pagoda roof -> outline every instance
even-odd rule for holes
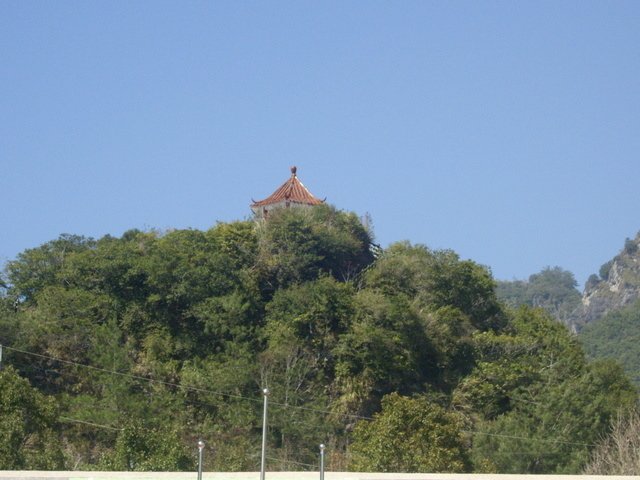
[[[311,193],[297,177],[297,167],[293,166],[291,169],[291,177],[286,181],[268,197],[259,201],[252,200],[251,208],[263,207],[284,202],[290,202],[308,205],[318,205],[324,203],[324,200],[320,200]]]

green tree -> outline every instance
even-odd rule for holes
[[[367,288],[378,289],[393,296],[402,295],[418,300],[422,306],[435,310],[444,307],[454,307],[466,315],[474,327],[481,330],[498,329],[504,326],[505,318],[495,295],[495,283],[487,269],[471,261],[461,260],[457,254],[449,250],[432,251],[421,245],[414,246],[406,242],[392,245],[367,273],[365,279]]]
[[[543,308],[559,321],[568,324],[577,308],[581,305],[581,295],[577,288],[577,283],[572,273],[557,266],[555,267],[546,267],[538,273],[531,275],[527,281],[498,282],[497,293],[498,297],[512,307],[516,308],[523,305]]]
[[[474,445],[475,460],[488,458],[501,473],[579,473],[587,462],[591,448],[607,430],[610,422],[621,408],[630,408],[635,400],[635,394],[621,371],[610,365],[592,365],[579,377],[552,380],[548,378],[543,382],[534,384],[513,396],[513,409],[491,422],[478,424]]]
[[[259,224],[258,233],[258,245],[259,253],[257,264],[262,289],[267,292],[274,292],[277,288],[318,278],[319,274],[329,274],[342,281],[351,279],[374,260],[370,248],[372,238],[355,214],[342,212],[324,204],[311,209],[279,209],[269,216],[269,220]]]
[[[353,442],[351,446],[352,461],[349,468],[353,471],[402,472],[445,472],[458,473],[470,471],[471,466],[462,431],[465,425],[462,417],[453,412],[449,412],[422,396],[408,398],[394,393],[384,397],[382,401],[382,411],[374,416],[372,421],[359,421],[353,434]]]
[[[30,386],[27,380],[20,377],[11,366],[0,371],[0,470],[36,469],[61,469],[63,465],[63,460],[57,428],[58,406],[53,398],[45,396]]]
[[[396,391],[406,395],[422,391],[430,378],[436,375],[436,356],[423,321],[419,313],[404,296],[396,297],[387,296],[379,292],[365,289],[358,292],[355,301],[355,315],[349,327],[341,336],[334,349],[336,378],[335,389],[338,395],[335,406],[337,411],[368,415],[378,410],[380,399],[385,395]]]
[[[579,338],[590,358],[595,359],[612,359],[618,361],[623,367],[636,386],[640,386],[640,300],[622,309],[610,312],[600,319],[589,323],[580,331]]]
[[[93,239],[75,235],[63,234],[56,240],[50,241],[37,248],[28,249],[18,255],[16,260],[8,262],[6,269],[11,295],[29,303],[34,299],[34,295],[45,286],[64,283],[66,279],[60,273],[63,268],[68,257],[75,253],[90,249],[96,244]]]
[[[195,455],[190,455],[181,441],[176,431],[163,428],[146,428],[135,422],[129,422],[118,434],[114,450],[102,458],[100,466],[108,470],[143,471],[176,471],[193,470],[195,466]]]
[[[266,348],[259,356],[261,372],[260,383],[272,390],[271,398],[274,405],[272,433],[278,459],[282,461],[293,460],[309,463],[315,461],[317,438],[327,438],[335,426],[320,412],[329,409],[329,388],[334,376],[334,350],[340,334],[348,328],[353,311],[353,288],[348,284],[342,283],[329,276],[324,276],[318,280],[288,287],[277,291],[267,307],[266,326],[264,330]]]
[[[587,460],[590,446],[605,432],[610,421],[620,408],[629,408],[636,400],[636,392],[619,367],[611,363],[588,364],[578,343],[563,326],[538,310],[523,308],[517,312],[509,332],[496,336],[484,334],[478,337],[479,362],[472,374],[462,382],[457,393],[464,392],[473,405],[470,410],[484,412],[484,418],[476,422],[477,434],[474,438],[474,459],[477,465],[488,459],[500,473],[578,473]]]

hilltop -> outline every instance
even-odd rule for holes
[[[609,312],[628,306],[640,298],[640,233],[633,239],[626,238],[622,251],[612,259],[601,266],[598,274],[591,275],[586,283],[580,307],[573,315],[572,322],[578,329],[587,324],[599,319]]]
[[[279,208],[268,211],[268,219],[221,223],[208,230],[128,231],[121,237],[87,238],[69,234],[23,252],[6,266],[0,298],[0,342],[3,346],[3,369],[0,373],[0,431],[12,441],[0,442],[0,469],[187,470],[194,468],[193,444],[202,438],[208,447],[205,470],[256,471],[260,460],[262,387],[271,389],[268,440],[270,470],[315,469],[318,444],[327,444],[329,470],[421,472],[579,473],[588,462],[593,446],[609,431],[610,421],[635,404],[637,393],[615,362],[589,361],[574,336],[541,309],[507,309],[496,296],[496,283],[487,268],[449,251],[398,241],[382,251],[372,249],[374,237],[356,215],[324,204],[305,208]]]

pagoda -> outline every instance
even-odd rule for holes
[[[291,177],[286,181],[268,197],[263,200],[258,201],[252,200],[253,202],[250,206],[255,216],[261,218],[267,218],[270,211],[279,208],[288,208],[292,207],[299,208],[306,208],[317,205],[323,204],[326,200],[320,200],[311,193],[297,177],[297,166],[291,167]]]

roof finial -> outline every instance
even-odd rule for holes
[[[297,172],[297,168],[296,166],[292,166],[291,169],[292,176],[294,176],[295,177]]]

